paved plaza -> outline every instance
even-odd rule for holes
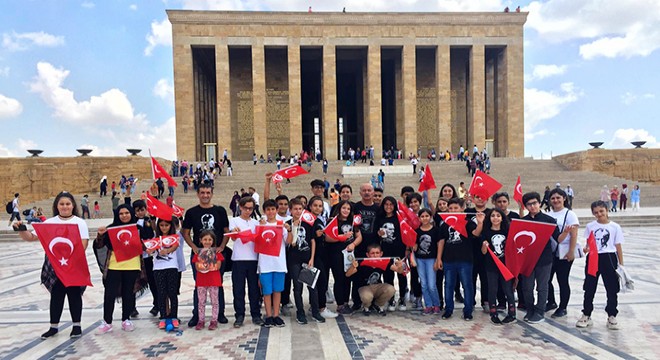
[[[612,331],[606,328],[605,300],[604,289],[601,283],[596,296],[593,327],[579,331],[574,325],[581,311],[584,260],[576,260],[571,275],[572,296],[567,318],[531,325],[521,322],[506,326],[493,326],[485,313],[475,311],[474,322],[465,322],[457,316],[445,321],[438,316],[423,316],[417,311],[393,312],[384,317],[358,314],[331,319],[323,324],[298,325],[293,317],[286,318],[287,324],[284,328],[260,328],[250,324],[238,329],[232,328],[231,280],[228,274],[224,277],[230,324],[221,326],[215,331],[182,328],[180,332],[166,333],[157,329],[157,320],[148,313],[151,306],[151,295],[147,294],[138,299],[138,308],[141,314],[133,333],[122,332],[119,325],[120,308],[115,309],[115,332],[99,336],[94,331],[101,321],[103,285],[91,248],[87,252],[94,285],[84,293],[83,336],[75,340],[68,337],[71,327],[70,316],[65,308],[59,334],[49,340],[41,341],[39,335],[48,328],[48,293],[38,282],[44,253],[39,243],[4,241],[0,269],[0,358],[43,359],[59,358],[80,359],[128,358],[197,359],[213,358],[262,359],[382,359],[408,358],[423,359],[520,359],[558,359],[575,358],[598,359],[660,359],[660,298],[660,275],[658,236],[659,227],[624,227],[625,240],[624,251],[625,264],[635,281],[636,291],[619,295],[619,322],[622,330]],[[192,276],[189,270],[183,274],[179,313],[184,322],[188,321],[192,307]],[[525,314],[518,312],[518,319]]]

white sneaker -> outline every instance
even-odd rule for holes
[[[335,302],[335,300],[334,295],[331,289],[328,289],[326,292],[326,303],[330,303],[331,304]]]
[[[581,328],[586,328],[593,325],[593,322],[589,316],[582,314],[576,324],[576,327]],[[608,322],[608,327],[609,325],[609,320]]]
[[[387,310],[388,312],[392,312],[396,311],[396,307],[394,303],[389,303],[388,308],[387,306]]]
[[[614,316],[609,316],[608,319],[607,324],[607,328],[611,330],[619,330],[620,328],[616,317]]]
[[[103,320],[101,324],[97,329],[96,334],[98,335],[102,335],[113,331],[111,330],[113,329],[111,324],[108,324],[104,321]]]
[[[124,320],[122,323],[122,330],[129,332],[131,332],[135,330],[134,324],[129,320]]]
[[[406,311],[407,309],[406,303],[404,298],[404,301],[399,300],[398,310],[401,311]]]
[[[321,315],[321,316],[327,319],[328,318],[335,318],[339,315],[328,308],[326,308],[320,313]]]

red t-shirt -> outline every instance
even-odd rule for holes
[[[206,262],[199,258],[198,254],[195,254],[192,261],[197,270],[196,279],[196,287],[218,287],[222,286],[222,278],[220,272],[220,267],[221,263],[224,259],[221,253],[216,253],[217,262],[213,263]]]

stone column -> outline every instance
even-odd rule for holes
[[[503,140],[507,143],[503,146],[508,150],[502,156],[520,158],[524,157],[524,83],[523,76],[524,72],[523,55],[523,41],[522,36],[517,37],[514,45],[508,45],[505,51],[506,93],[506,122],[507,129],[503,132],[508,136]]]
[[[188,136],[176,136],[177,157],[180,160],[196,161],[196,151],[197,147],[203,144],[195,144],[195,132],[193,76],[192,51],[190,43],[173,43],[173,63],[174,75],[176,130],[176,134],[188,134]]]
[[[374,148],[374,154],[382,154],[382,109],[381,86],[381,52],[380,45],[368,45],[367,73],[367,87],[368,91],[367,100],[368,107],[367,116],[364,123],[365,126],[364,143],[366,149],[371,144]]]
[[[441,153],[448,148],[454,155],[459,149],[452,149],[451,114],[451,97],[450,52],[450,46],[446,44],[439,44],[436,50],[436,86],[438,90],[438,135],[439,147],[438,151]]]
[[[470,58],[469,110],[468,125],[468,144],[465,146],[472,151],[473,145],[477,145],[480,151],[484,148],[485,144],[485,48],[483,44],[474,44],[471,49]]]
[[[287,49],[288,73],[289,103],[290,129],[290,153],[298,153],[302,148],[302,126],[301,81],[300,46],[298,41],[290,40]]]
[[[234,156],[232,146],[232,134],[230,102],[230,92],[229,59],[227,43],[223,41],[215,45],[216,77],[217,114],[217,150],[220,158],[226,148],[230,157]]]
[[[404,126],[403,142],[399,141],[399,144],[403,144],[403,153],[406,157],[410,152],[417,154],[417,116],[416,72],[416,60],[415,45],[413,43],[404,45],[402,55],[403,98]]]
[[[258,158],[261,155],[266,156],[268,152],[267,145],[267,132],[266,109],[265,58],[265,51],[262,38],[256,38],[252,46],[252,78],[253,90],[254,136],[255,152]]]
[[[323,115],[322,122],[323,144],[323,156],[330,160],[337,160],[338,148],[337,110],[336,85],[336,50],[334,45],[324,44],[323,49],[322,99]]]

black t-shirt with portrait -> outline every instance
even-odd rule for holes
[[[489,247],[498,258],[501,262],[505,263],[505,247],[507,232],[501,229],[497,230],[488,229],[484,228],[480,236],[481,242],[488,241]],[[485,254],[484,265],[487,271],[499,272],[497,267],[489,253]]]
[[[198,205],[187,210],[185,214],[182,226],[185,229],[191,229],[191,238],[194,244],[199,247],[202,246],[198,235],[204,230],[213,230],[216,236],[217,245],[221,244],[225,229],[229,227],[229,222],[226,210],[221,206],[213,206],[209,208],[203,208]]]
[[[385,231],[385,236],[380,238],[380,244],[383,252],[383,256],[388,257],[397,257],[404,258],[406,247],[403,243],[401,237],[400,224],[397,216],[394,215],[389,217],[378,217],[376,220],[376,234],[380,230]]]
[[[359,247],[365,249],[370,244],[379,242],[376,225],[376,215],[379,209],[379,205],[373,204],[368,206],[359,201],[353,204],[353,210],[354,216],[358,216],[361,217],[361,223],[359,226],[362,237],[362,241]]]
[[[417,243],[417,249],[415,252],[415,257],[421,259],[436,259],[438,251],[438,242],[442,237],[439,228],[433,225],[430,230],[422,230],[421,227],[416,230],[417,236],[416,245]]]
[[[393,263],[393,260],[390,260],[385,270],[375,267],[367,266],[362,264],[363,262],[359,260],[359,265],[355,274],[351,277],[358,288],[368,285],[372,285],[382,283],[382,275],[387,271],[391,271],[390,268]]]
[[[287,263],[295,264],[306,263],[311,259],[312,244],[315,240],[314,227],[303,221],[297,227],[297,234],[294,230],[293,219],[285,222],[291,226],[291,233],[297,235],[292,239],[292,244],[288,247],[287,258]]]
[[[442,257],[442,262],[473,262],[473,247],[469,239],[465,237],[445,223],[440,226],[440,237],[445,240]]]
[[[334,242],[326,242],[326,248],[330,251],[336,252],[340,252],[347,246],[355,241],[355,236],[357,231],[359,231],[359,228],[353,226],[352,222],[345,220],[338,220],[338,234],[342,235],[347,233],[353,231],[353,235],[348,238],[344,241]],[[366,252],[362,252],[363,255]]]
[[[484,256],[481,251],[481,242],[479,241],[480,237],[473,235],[473,231],[477,228],[478,222],[476,216],[476,208],[469,208],[465,210],[467,214],[466,220],[467,219],[466,229],[470,243],[472,244],[473,256],[473,262],[483,262],[483,258]],[[489,216],[489,212],[487,208],[484,212],[486,213],[486,216]]]

